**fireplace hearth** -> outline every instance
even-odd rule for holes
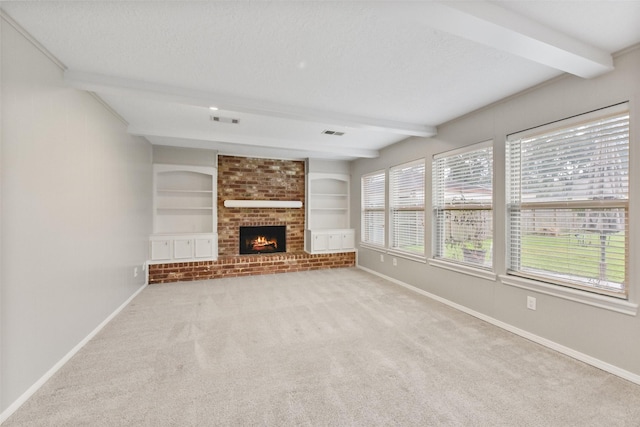
[[[258,254],[286,252],[286,226],[241,226],[239,236],[239,250],[240,254]]]

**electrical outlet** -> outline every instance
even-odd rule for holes
[[[392,261],[393,266],[396,267],[397,265],[397,259],[395,258],[393,258]]]
[[[527,296],[527,308],[531,310],[536,310],[536,299],[535,297]]]
[[[138,275],[138,267],[135,267],[134,270],[134,277],[137,277]]]
[[[380,262],[384,262],[384,255],[382,254],[380,254]]]

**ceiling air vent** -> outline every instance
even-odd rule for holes
[[[324,134],[329,135],[340,136],[344,135],[344,132],[328,130],[325,130],[321,133]]]
[[[214,122],[218,122],[234,124],[239,124],[239,119],[235,119],[231,118],[216,116],[210,116],[210,120]]]

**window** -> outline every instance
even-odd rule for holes
[[[628,232],[629,116],[625,104],[608,108],[509,136],[507,142],[508,273],[613,296],[626,297]]]
[[[493,217],[493,151],[491,142],[487,142],[434,156],[433,165],[433,203],[434,237],[433,249],[435,258],[488,268],[492,267]]]
[[[406,252],[411,254],[424,256],[424,211],[425,189],[425,163],[423,159],[394,167],[390,169],[390,221],[391,227],[390,242],[390,249]]]
[[[385,179],[385,171],[381,171],[362,176],[361,181],[362,212],[361,213],[361,239],[362,243],[380,246],[384,246],[385,242]]]

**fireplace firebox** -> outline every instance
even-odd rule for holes
[[[269,253],[286,252],[286,226],[240,226],[239,241],[240,254],[254,254]]]

